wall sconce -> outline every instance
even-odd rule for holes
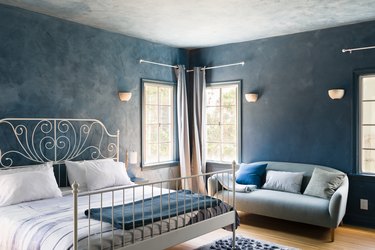
[[[248,102],[252,102],[252,103],[256,102],[258,98],[258,94],[256,93],[247,93],[246,95],[245,93],[245,97],[247,101]]]
[[[119,97],[121,101],[125,101],[126,102],[130,100],[132,96],[132,93],[130,92],[118,92]]]
[[[334,100],[338,99],[342,99],[345,93],[345,90],[343,89],[330,89],[329,91],[328,89],[328,94],[330,98]]]

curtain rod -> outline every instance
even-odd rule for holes
[[[375,49],[375,46],[369,46],[367,47],[352,48],[348,49],[342,49],[343,54],[344,53],[347,52],[352,53],[352,51],[366,50],[371,49]]]
[[[202,70],[207,70],[219,68],[226,67],[234,66],[238,65],[242,65],[242,67],[245,63],[243,60],[242,62],[230,64],[222,65],[207,67],[202,68]],[[139,63],[147,63],[162,66],[173,68],[178,68],[178,66],[176,65],[172,65],[160,63],[149,61],[141,59],[140,58]],[[193,69],[189,69],[191,70],[186,70],[186,72],[193,72]]]
[[[207,70],[219,68],[226,67],[234,66],[238,65],[242,65],[242,67],[245,63],[243,60],[242,62],[229,64],[224,65],[220,65],[216,66],[206,67],[202,68],[202,70]],[[186,72],[192,72],[195,70],[191,69],[190,70],[186,70]]]
[[[141,59],[140,58],[139,63],[145,63],[157,65],[162,66],[173,68],[179,68],[177,67],[179,66],[166,64],[154,62]]]

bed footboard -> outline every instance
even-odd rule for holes
[[[195,178],[205,178],[211,175],[217,175],[234,174],[236,165],[233,161],[231,169],[187,177],[178,178],[138,185],[119,187],[91,192],[79,193],[79,184],[73,183],[73,206],[74,210],[73,219],[73,249],[89,249],[95,247],[114,249],[163,249],[186,241],[204,234],[229,225],[233,233],[233,240],[235,237],[235,229],[239,222],[235,207],[235,191],[225,194],[232,197],[232,204],[227,204],[222,201],[225,197],[209,196],[207,194],[193,193],[189,190],[174,190],[169,187],[181,184],[186,184]],[[82,210],[86,212],[87,218],[83,217]],[[235,179],[232,184],[235,186]],[[86,228],[84,232],[81,231]]]

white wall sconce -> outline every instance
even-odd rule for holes
[[[126,102],[130,100],[132,96],[132,93],[130,92],[118,92],[119,98],[121,101]]]
[[[345,93],[345,90],[343,89],[330,89],[329,91],[328,89],[328,94],[331,99],[335,100],[342,99]]]
[[[245,94],[245,99],[246,97],[247,102],[251,102],[253,103],[257,101],[258,97],[258,93],[249,93]]]

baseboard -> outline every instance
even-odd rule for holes
[[[375,219],[370,219],[367,217],[360,216],[356,215],[350,215],[346,214],[344,218],[344,225],[346,224],[360,226],[362,227],[375,228]]]

